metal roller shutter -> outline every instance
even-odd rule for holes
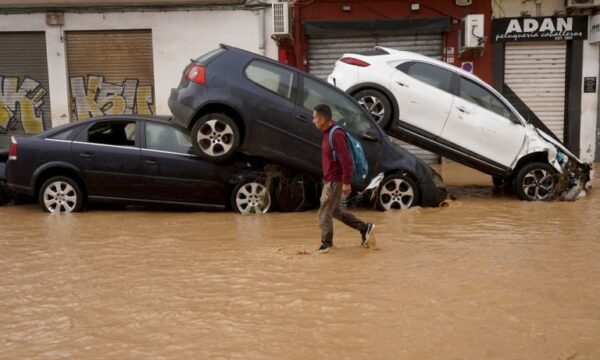
[[[507,43],[505,50],[505,82],[535,114],[559,139],[563,140],[564,131],[566,62],[566,42],[552,42]]]
[[[71,120],[80,120],[95,116],[115,114],[151,114],[155,112],[154,99],[154,78],[152,48],[152,35],[150,30],[126,30],[122,31],[82,31],[66,33],[67,61],[69,81]]]
[[[309,38],[309,72],[314,75],[325,80],[332,71],[335,63],[345,53],[359,53],[373,50],[373,47],[377,45],[402,50],[411,51],[438,59],[442,59],[443,43],[442,34],[432,34],[394,35],[357,37],[347,38]],[[440,157],[435,154],[410,144],[391,138],[393,142],[398,142],[404,148],[422,160],[428,163],[439,163]]]
[[[45,35],[43,32],[9,32],[0,34],[0,148],[6,147],[10,136],[14,134],[20,134],[24,133],[31,134],[38,133],[52,126],[51,117],[47,59]]]

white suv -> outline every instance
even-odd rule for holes
[[[512,184],[520,198],[527,200],[550,200],[558,198],[570,200],[582,195],[591,186],[592,166],[581,161],[554,138],[526,121],[504,97],[476,76],[454,66],[416,53],[376,47],[374,52],[367,54],[346,54],[337,61],[328,81],[353,96],[389,134],[403,140],[492,175],[495,186]]]

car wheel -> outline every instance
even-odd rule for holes
[[[361,106],[367,110],[375,122],[381,127],[385,129],[390,123],[392,115],[392,107],[390,102],[384,94],[375,90],[362,90],[353,95],[354,97]]]
[[[52,213],[58,213],[63,212],[68,213],[81,211],[83,204],[83,194],[81,188],[75,181],[68,177],[60,176],[56,176],[45,181],[41,187],[39,193],[39,200],[43,210]]]
[[[406,209],[416,205],[419,198],[419,192],[415,182],[405,174],[399,173],[397,174],[389,175],[384,178],[379,189],[377,199],[377,208],[382,211],[393,210]]]
[[[235,153],[240,143],[240,133],[237,124],[227,115],[216,113],[205,115],[198,119],[192,128],[191,134],[193,147],[198,156],[204,159],[216,162],[227,160]]]
[[[518,171],[514,185],[516,192],[521,199],[531,201],[550,200],[554,194],[557,177],[557,171],[547,163],[535,162],[524,166]]]
[[[244,214],[259,213],[267,213],[271,208],[272,201],[270,192],[263,183],[253,180],[251,181],[245,181],[236,185],[232,193],[231,204],[234,211]]]

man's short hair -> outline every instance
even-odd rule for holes
[[[320,104],[315,106],[313,110],[320,116],[326,119],[327,120],[331,120],[332,118],[332,112],[330,107],[326,104]]]

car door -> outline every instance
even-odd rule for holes
[[[93,122],[79,133],[71,145],[73,162],[82,172],[84,176],[88,194],[90,196],[125,198],[136,198],[139,194],[141,179],[141,163],[137,120],[130,119],[121,120],[103,120]]]
[[[332,110],[333,120],[342,125],[352,132],[356,138],[361,140],[369,165],[369,176],[374,170],[379,168],[381,148],[381,134],[372,120],[354,100],[332,86],[307,76],[302,76],[298,100],[293,121],[294,127],[294,134],[288,139],[287,150],[289,162],[314,174],[322,174],[321,163],[321,146],[323,134],[312,122],[312,116],[314,107],[319,104],[328,104]]]
[[[510,167],[523,145],[525,138],[525,128],[518,119],[500,98],[480,84],[461,76],[460,84],[451,113],[441,135],[442,139],[454,145],[458,148],[462,148],[472,153],[472,155],[491,164],[495,163],[505,167]]]
[[[295,93],[295,72],[278,65],[259,59],[252,59],[244,70],[244,76],[249,80],[251,89],[242,89],[245,91],[238,96],[245,101],[244,108],[249,109],[248,113],[252,115],[251,126],[247,126],[244,146],[251,152],[257,155],[263,155],[269,158],[282,160],[286,158],[285,149],[285,143],[291,132],[289,120],[295,107],[293,100]]]
[[[215,204],[220,206],[224,205],[225,184],[219,176],[221,169],[218,165],[202,160],[193,153],[191,141],[189,134],[171,125],[150,121],[145,121],[143,143],[141,154],[143,171],[142,176],[142,197],[154,201],[177,202],[197,203],[206,205]]]
[[[407,62],[397,66],[398,71],[394,72],[391,77],[390,89],[397,100],[399,108],[399,118],[403,126],[420,134],[434,139],[440,135],[452,107],[453,95],[451,90],[453,73],[436,65],[420,62]]]

